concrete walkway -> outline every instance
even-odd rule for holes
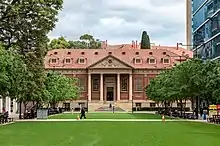
[[[25,120],[15,120],[18,122],[56,122],[60,121],[65,122],[74,122],[78,121],[76,122],[82,121],[87,122],[91,121],[102,122],[106,121],[109,122],[162,122],[162,120],[160,119],[83,119],[79,120],[75,119],[27,119]],[[206,121],[202,120],[185,120],[179,119],[181,120],[175,119],[168,119],[164,121],[171,122],[181,122],[185,121],[184,122],[188,121],[193,122],[202,122],[206,123]]]

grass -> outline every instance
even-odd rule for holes
[[[86,116],[88,119],[161,119],[161,115],[152,114],[140,113],[132,113],[134,114],[130,113],[90,113],[86,114]],[[55,115],[48,117],[51,119],[76,119],[77,116],[81,114],[77,113],[73,113],[75,114],[61,114]],[[169,117],[165,117],[168,119],[169,119]]]
[[[5,126],[0,126],[0,145],[5,146],[147,146],[207,146],[219,146],[220,141],[219,130],[220,132],[220,127],[218,126],[201,123],[189,122],[92,122],[81,121],[77,122],[22,122],[9,125]]]

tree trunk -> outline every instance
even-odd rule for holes
[[[19,114],[19,119],[22,119],[21,113],[23,113],[21,111],[22,103],[23,102],[19,101],[19,109],[20,107]]]
[[[182,115],[183,111],[183,109],[182,98],[180,101],[181,106],[180,104],[181,108],[180,106],[180,113],[182,119],[183,113]]]
[[[195,113],[196,115],[196,119],[200,118],[198,117],[199,105],[199,98],[200,97],[196,96],[196,109]]]

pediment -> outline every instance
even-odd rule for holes
[[[89,68],[95,69],[96,68],[113,68],[124,69],[128,69],[132,68],[132,67],[120,60],[112,56],[109,56],[105,58],[90,66]]]

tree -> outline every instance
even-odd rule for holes
[[[77,99],[79,96],[79,88],[77,85],[77,79],[75,78],[70,78],[59,74],[55,72],[48,72],[46,78],[45,83],[46,87],[43,93],[44,93],[45,98],[44,98],[46,103],[49,103],[52,107],[56,107],[57,103],[68,100]]]
[[[143,31],[141,41],[141,49],[150,49],[151,48],[150,39],[146,31]]]
[[[146,93],[149,98],[153,100],[162,101],[160,102],[167,101],[179,101],[182,103],[182,100],[187,100],[196,101],[196,114],[198,117],[198,111],[199,105],[198,101],[205,100],[216,99],[220,94],[219,89],[218,82],[220,83],[219,77],[218,76],[220,72],[218,72],[218,66],[217,64],[212,62],[207,62],[205,65],[202,60],[198,59],[191,59],[187,61],[176,66],[176,67],[162,73],[155,78],[150,84],[147,88]],[[181,105],[181,116],[182,114],[182,104]],[[214,98],[212,97],[217,96]]]
[[[70,42],[69,42],[62,36],[57,39],[50,40],[52,41],[49,43],[49,49],[61,49],[70,48]]]
[[[23,56],[22,58],[27,68],[27,76],[25,76],[27,81],[30,81],[26,87],[27,89],[25,93],[26,98],[28,101],[30,96],[38,100],[39,96],[43,89],[43,82],[44,64],[43,60],[47,50],[48,39],[47,34],[54,29],[57,18],[58,13],[62,8],[63,0],[48,0],[44,1],[42,0],[38,1],[34,0],[2,0],[0,3],[0,40],[6,49],[16,52]]]
[[[71,40],[69,41],[64,38],[65,37],[60,37],[57,39],[53,39],[49,44],[49,50],[54,49],[60,49],[64,48],[73,49],[100,49],[101,47],[101,42],[100,42],[93,37],[94,36],[87,34],[85,34],[81,36],[80,35],[79,40],[75,41],[71,41]]]

